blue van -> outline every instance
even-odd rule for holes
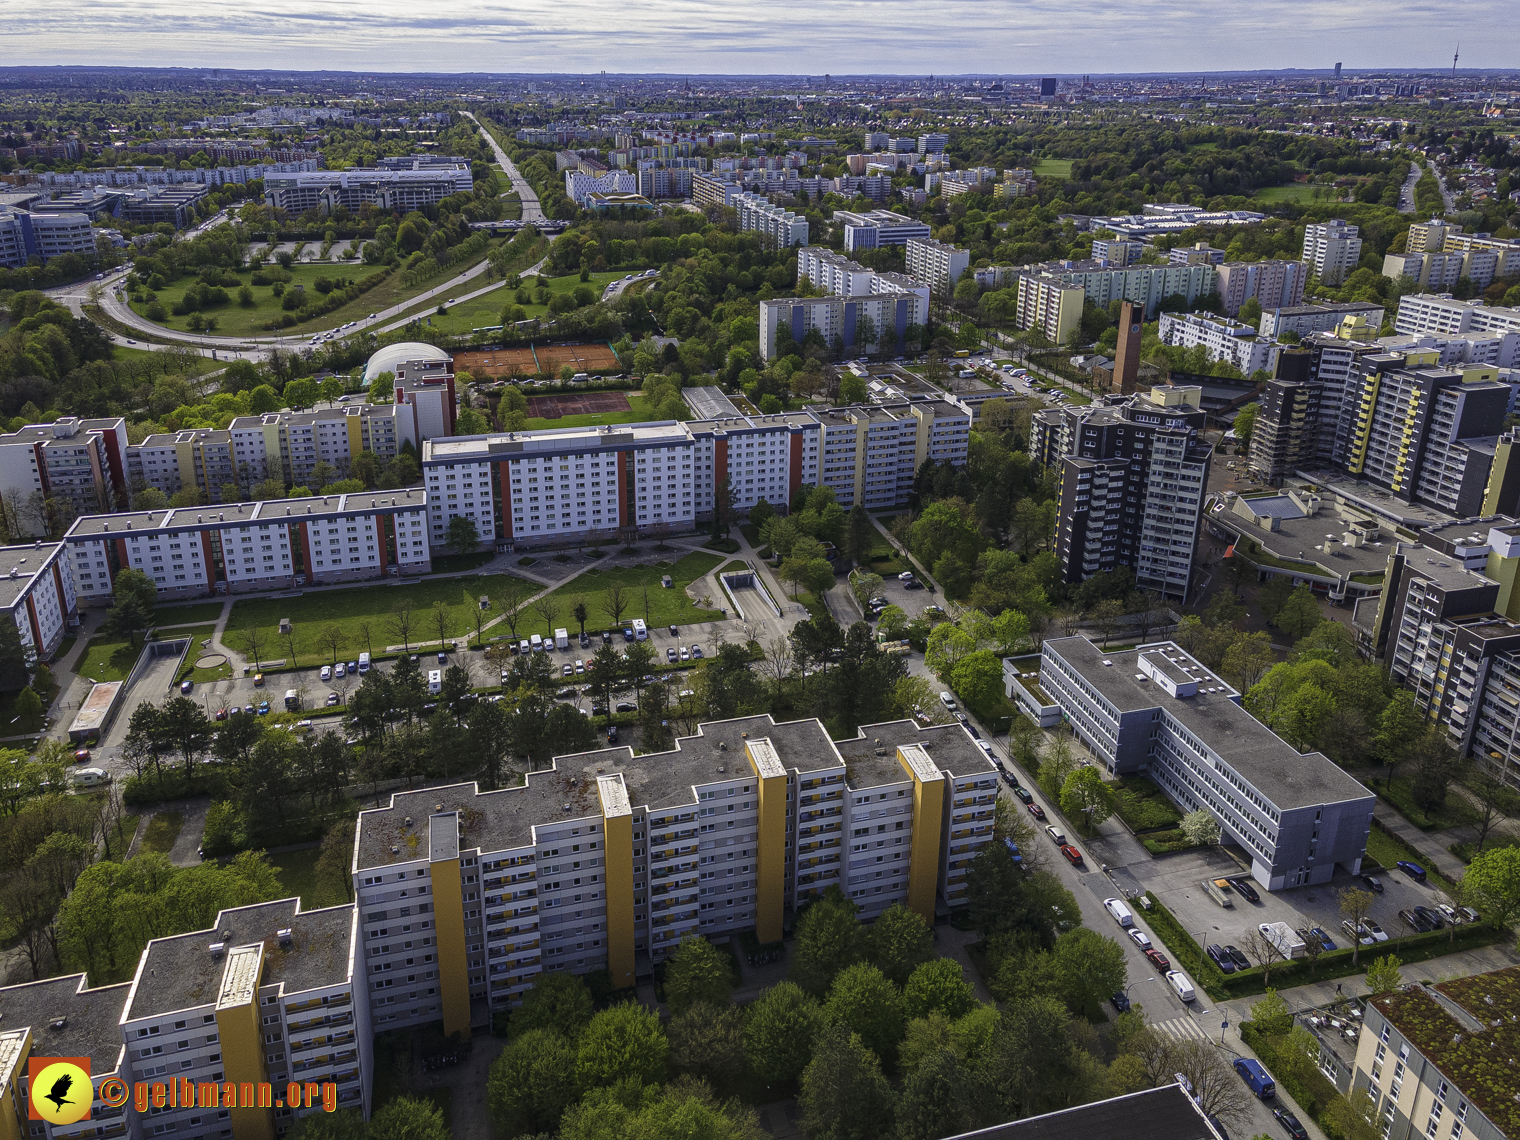
[[[1232,1063],[1235,1069],[1257,1097],[1264,1100],[1275,1096],[1275,1083],[1263,1066],[1256,1060],[1248,1058],[1238,1058]]]

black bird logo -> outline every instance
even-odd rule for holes
[[[76,1103],[65,1098],[74,1080],[71,1075],[65,1074],[55,1080],[49,1092],[45,1095],[45,1099],[53,1102],[57,1107],[58,1111],[62,1111],[64,1105]]]

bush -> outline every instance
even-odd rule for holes
[[[141,777],[129,777],[123,784],[123,802],[129,805],[148,805],[197,796],[225,798],[229,792],[227,779],[222,773],[202,767],[188,781],[180,769],[166,769],[161,779],[151,772]]]

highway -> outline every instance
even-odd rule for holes
[[[540,222],[545,220],[540,201],[532,187],[521,174],[489,131],[479,121],[473,113],[466,111],[462,115],[469,118],[479,126],[484,137],[496,156],[497,161],[507,175],[522,202],[522,210],[521,219],[526,222]]]

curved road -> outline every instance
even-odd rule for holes
[[[489,130],[484,127],[472,112],[465,111],[461,113],[480,127],[483,135],[495,154],[498,162],[521,198],[522,206],[521,220],[525,222],[542,222],[546,220],[539,200],[535,192],[508,157]]]

